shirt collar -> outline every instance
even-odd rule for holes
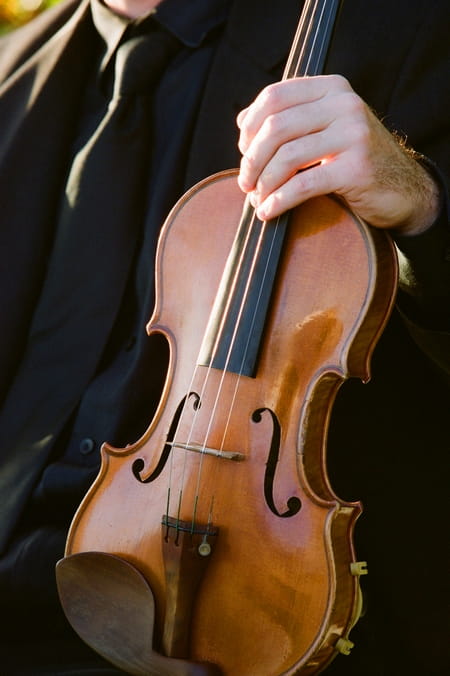
[[[231,0],[164,0],[161,4],[156,7],[155,18],[159,23],[181,41],[187,47],[199,47],[210,33],[225,21],[231,4]]]
[[[100,71],[104,71],[112,56],[116,50],[131,20],[112,11],[99,0],[91,0],[91,9],[93,22],[97,30],[105,45],[105,52],[101,61],[100,67]]]
[[[116,49],[128,27],[133,26],[137,29],[150,20],[158,23],[171,33],[186,46],[192,48],[200,46],[212,31],[223,23],[227,16],[232,0],[164,0],[153,10],[144,16],[133,20],[114,12],[99,0],[91,0],[91,8],[94,25],[104,42],[106,50],[101,62],[101,71],[105,68]]]

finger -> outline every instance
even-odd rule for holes
[[[246,152],[252,140],[268,116],[278,113],[291,107],[319,100],[329,93],[351,90],[349,83],[345,78],[335,75],[326,75],[307,78],[295,78],[272,84],[261,91],[252,104],[238,115],[237,121],[240,132],[239,147],[242,153]]]
[[[293,176],[281,186],[269,194],[256,208],[256,214],[260,220],[269,220],[300,204],[313,197],[331,193],[336,191],[335,187],[335,172],[340,172],[339,161],[329,163],[324,162],[298,173]]]
[[[279,157],[284,161],[284,155],[294,161],[294,147],[292,143],[315,134],[320,131],[326,129],[332,122],[334,112],[331,106],[324,106],[316,102],[305,104],[287,109],[267,117],[241,160],[239,179],[239,184],[242,190],[248,192],[254,189],[261,174],[274,158]],[[300,161],[293,169],[297,170],[305,165]],[[313,147],[315,141],[311,140],[306,142],[307,145]],[[314,153],[310,153],[311,158]]]
[[[327,166],[327,174],[333,175],[332,190],[339,191],[343,194],[355,187],[365,183],[367,189],[373,179],[373,166],[377,153],[377,134],[374,134],[370,120],[367,116],[368,110],[359,97],[353,93],[333,97],[331,107],[329,97],[324,104],[312,104],[318,111],[322,107],[334,116],[321,132],[311,133],[284,144],[275,151],[273,155],[262,169],[254,162],[260,174],[257,178],[253,177],[255,184],[251,192],[251,201],[254,206],[258,206],[270,195],[298,172],[317,165]],[[249,170],[244,161],[243,172]],[[338,158],[340,163],[335,165]]]
[[[236,120],[236,121],[238,128],[242,128],[241,127],[244,121],[246,114],[247,116],[248,107],[243,109],[238,113]]]
[[[294,106],[316,100],[317,96],[309,97],[307,91],[312,88],[305,85],[302,79],[294,79],[287,81],[274,83],[263,89],[250,106],[243,111],[243,115],[238,117],[238,125],[240,129],[239,148],[243,154],[247,151],[252,141],[267,118],[275,115]]]
[[[346,149],[346,135],[344,130],[340,133],[336,133],[333,124],[321,132],[309,134],[301,138],[296,139],[282,145],[264,167],[257,179],[255,187],[251,194],[251,201],[255,205],[265,200],[269,194],[273,192],[298,172],[319,164],[325,161],[329,162],[334,161],[337,156]]]

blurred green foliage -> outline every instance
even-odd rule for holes
[[[61,0],[0,0],[0,35],[19,26],[28,21],[42,11],[55,4]]]

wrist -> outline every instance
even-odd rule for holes
[[[439,217],[442,211],[444,199],[443,196],[443,191],[439,183],[424,164],[419,159],[420,156],[410,158],[414,163],[414,179],[411,183],[410,187],[411,207],[408,215],[402,222],[391,229],[391,234],[395,237],[407,237],[420,235],[432,227]]]

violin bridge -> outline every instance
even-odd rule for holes
[[[178,448],[190,451],[192,452],[204,454],[224,459],[236,461],[241,461],[245,459],[245,455],[241,453],[237,452],[231,452],[212,448],[198,444],[192,443],[188,443],[190,444],[174,441],[172,442],[167,442],[174,448]]]

